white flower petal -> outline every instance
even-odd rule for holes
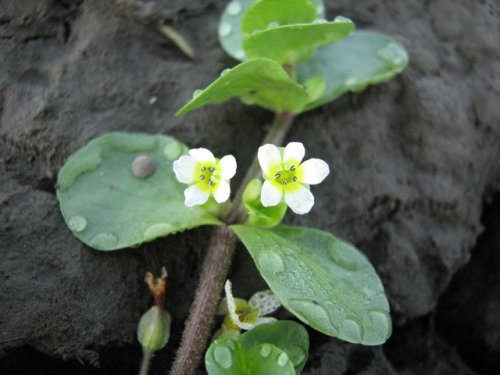
[[[223,180],[227,180],[231,179],[235,175],[237,167],[236,159],[231,155],[227,155],[220,159],[219,163],[221,170],[221,177]]]
[[[261,291],[256,293],[250,298],[249,303],[259,309],[260,316],[269,315],[277,310],[281,307],[281,303],[275,294],[270,290]]]
[[[204,204],[208,199],[210,195],[210,193],[202,190],[196,185],[190,185],[184,192],[185,200],[185,204],[186,206],[191,207]]]
[[[299,214],[305,214],[310,211],[314,204],[314,196],[306,186],[301,185],[300,189],[296,191],[292,192],[287,192],[285,195],[285,201],[290,208],[291,208],[294,213]]]
[[[292,161],[299,163],[301,162],[304,157],[305,153],[305,149],[302,143],[298,142],[291,142],[286,146],[284,152],[283,161],[286,163]]]
[[[276,321],[277,321],[277,319],[272,317],[259,317],[255,323],[255,326],[263,324],[267,324],[272,323]]]
[[[301,182],[310,185],[318,184],[322,182],[328,175],[330,171],[328,164],[324,161],[320,159],[309,159],[300,165],[303,171],[303,176]]]
[[[234,324],[235,324],[240,328],[245,330],[249,330],[255,327],[255,324],[245,323],[241,322],[237,313],[236,312],[236,305],[235,300],[232,293],[232,284],[228,279],[225,284],[225,288],[226,298],[229,315]]]
[[[264,175],[269,174],[271,167],[282,162],[282,157],[279,148],[274,145],[270,144],[262,145],[258,150],[258,160]]]
[[[205,148],[199,148],[197,149],[190,149],[189,153],[194,159],[200,162],[215,162],[215,158],[212,152]]]
[[[217,202],[218,203],[222,203],[228,200],[230,195],[230,186],[228,182],[224,181],[220,181],[216,189],[213,193],[214,197],[214,198]]]
[[[266,180],[263,185],[261,191],[261,195],[260,199],[263,206],[265,207],[276,206],[281,202],[283,194],[282,190],[275,187],[270,181]]]
[[[176,160],[173,164],[173,169],[177,179],[180,183],[191,184],[195,181],[195,169],[198,163],[192,156],[185,155]]]

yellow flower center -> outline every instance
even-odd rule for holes
[[[277,164],[270,168],[269,175],[267,178],[273,185],[279,189],[281,189],[285,192],[293,192],[299,190],[304,173],[303,170],[298,161],[289,161],[291,162]]]
[[[195,169],[195,174],[194,178],[199,181],[195,184],[203,191],[211,192],[217,187],[220,181],[220,167],[217,161],[215,162],[200,162]]]

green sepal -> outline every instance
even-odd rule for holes
[[[309,347],[309,338],[306,329],[300,324],[293,321],[284,320],[266,324],[259,325],[243,334],[238,338],[238,342],[242,345],[243,350],[247,351],[251,348],[261,344],[269,343],[274,345],[283,351],[287,354],[295,369],[295,373],[299,375],[304,367],[307,360]]]
[[[193,99],[181,108],[176,114],[181,115],[210,104],[220,103],[234,97],[238,97],[247,104],[255,104],[276,112],[284,112],[299,113],[308,101],[308,95],[304,87],[293,81],[281,65],[272,60],[263,58],[257,58],[246,61],[227,71],[205,89],[197,92]]]
[[[362,31],[355,31],[343,40],[317,49],[315,53],[311,59],[297,65],[297,81],[304,84],[313,77],[321,76],[325,78],[326,86],[322,95],[305,106],[304,111],[312,109],[334,100],[340,96],[350,91],[357,92],[361,91],[368,86],[384,82],[401,72],[407,65],[409,60],[407,51],[398,41],[384,34]]]
[[[221,222],[204,207],[185,207],[183,191],[188,187],[176,180],[172,167],[173,161],[188,151],[188,147],[171,137],[138,133],[110,133],[93,140],[70,156],[59,173],[57,195],[63,217],[73,234],[83,242],[97,250],[114,250],[138,245],[156,238],[203,225],[217,225]],[[147,156],[155,164],[155,172],[146,178],[136,178],[131,167],[133,162],[139,155]]]
[[[259,179],[253,179],[247,186],[244,191],[242,199],[244,204],[245,210],[248,216],[247,217],[246,223],[264,227],[271,227],[280,223],[285,215],[287,210],[287,205],[283,202],[275,206],[269,207],[264,207],[261,202],[260,198],[262,186],[262,181]]]
[[[243,47],[245,52],[248,57],[262,57],[271,59],[281,64],[292,64],[309,59],[318,47],[336,42],[344,38],[354,30],[355,26],[353,22],[343,17],[338,17],[332,22],[295,24],[282,26],[255,32],[249,36],[244,38]]]
[[[389,305],[381,282],[368,259],[352,245],[328,233],[319,230],[299,227],[279,226],[269,229],[245,225],[230,226],[246,246],[255,262],[262,276],[286,308],[305,323],[323,333],[354,343],[369,345],[378,345],[384,343],[390,335],[392,327],[389,311]]]

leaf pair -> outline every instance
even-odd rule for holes
[[[209,375],[258,375],[262,374],[285,375],[299,375],[305,364],[307,357],[309,345],[309,340],[307,332],[301,325],[292,321],[280,321],[273,323],[258,326],[242,335],[236,340],[223,339],[214,341],[207,351],[205,357],[206,368]]]
[[[332,22],[323,22],[322,18],[324,8],[321,1],[297,0],[236,0],[227,6],[219,27],[219,38],[226,52],[244,63],[233,69],[225,70],[224,74],[178,111],[180,115],[210,104],[220,103],[236,96],[248,104],[255,104],[276,112],[286,111],[297,114],[310,110],[327,103],[350,91],[359,92],[369,85],[384,82],[402,71],[408,63],[408,55],[403,46],[392,38],[382,34],[369,32],[352,32],[354,24],[346,18],[338,17]],[[283,66],[297,63],[297,82],[286,72]]]

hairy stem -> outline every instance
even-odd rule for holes
[[[215,319],[223,287],[229,271],[237,238],[233,231],[228,226],[221,226],[216,229],[213,235],[204,262],[199,284],[195,294],[195,298],[190,310],[176,358],[169,375],[192,375],[197,368],[209,338]],[[226,223],[233,224],[243,222],[244,214],[242,199],[243,192],[247,184],[253,179],[259,177],[260,171],[257,156],[253,161],[235,196],[232,209],[226,217]],[[279,146],[283,141],[293,121],[293,114],[286,112],[276,113],[274,121],[262,144],[271,143]]]

